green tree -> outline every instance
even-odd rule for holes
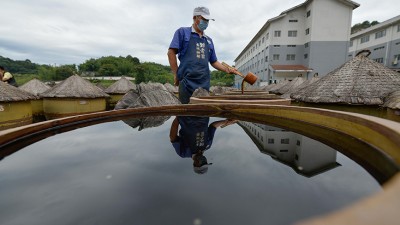
[[[74,74],[76,72],[74,66],[72,65],[62,65],[64,66],[56,67],[55,72],[55,77],[52,79],[57,80],[63,80]]]
[[[39,71],[38,70],[39,65],[31,62],[29,59],[23,60],[12,60],[12,59],[0,56],[0,65],[1,65],[6,68],[6,70],[12,73],[27,74],[35,74]]]
[[[234,76],[236,76],[232,74],[228,74],[224,72],[216,70],[215,70],[211,72],[211,80],[210,82],[212,86],[233,86],[234,82]]]
[[[140,64],[140,62],[138,58],[137,57],[133,57],[130,55],[129,54],[126,58],[127,60],[135,64]]]
[[[137,74],[135,79],[135,83],[138,84],[143,83],[141,82],[146,82],[145,71],[143,67],[142,66],[138,66],[137,68],[136,66],[136,74]]]
[[[352,34],[364,29],[368,28],[375,25],[379,24],[379,22],[375,20],[370,23],[369,21],[365,21],[361,23],[358,23],[352,26],[351,28],[351,32]]]
[[[114,64],[105,64],[101,66],[98,72],[100,76],[118,76],[119,74],[117,68]]]
[[[83,63],[78,66],[79,67],[79,71],[84,71],[93,72],[98,71],[100,67],[99,63],[94,59],[92,58]]]
[[[370,24],[370,26],[373,26],[379,24],[379,22],[375,20],[376,21],[372,21]]]
[[[54,79],[56,75],[55,71],[56,71],[55,67],[48,66],[46,65],[41,65],[43,66],[39,66],[38,73],[38,77],[39,75],[40,80],[49,81],[55,80]]]

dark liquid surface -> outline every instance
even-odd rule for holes
[[[381,189],[379,183],[357,164],[342,154],[321,143],[292,132],[269,126],[244,122],[217,129],[211,147],[203,153],[210,164],[205,174],[194,173],[192,158],[180,158],[170,141],[169,136],[172,118],[160,126],[140,130],[132,127],[122,121],[109,122],[78,129],[52,136],[28,146],[0,161],[0,224],[156,224],[286,224],[330,212],[348,205]],[[210,117],[210,123],[221,119]]]

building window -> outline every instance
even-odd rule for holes
[[[360,42],[363,43],[368,42],[369,41],[369,37],[370,37],[368,34],[367,36],[361,37]]]
[[[400,59],[400,54],[396,55],[394,55],[394,58],[392,63],[393,65],[397,65],[399,63]]]
[[[281,36],[281,32],[282,31],[278,30],[274,32],[274,36],[276,37],[280,37]]]
[[[298,20],[296,19],[292,19],[294,20],[289,20],[289,22],[298,22]]]
[[[289,152],[289,150],[280,150],[280,152]]]
[[[296,45],[288,45],[288,47],[296,47]]]
[[[264,41],[265,37],[262,38],[262,43],[264,43]]]
[[[268,144],[274,144],[274,139],[268,139]]]
[[[354,46],[353,45],[353,40],[351,40],[349,44],[350,47]]]
[[[294,61],[295,59],[295,54],[287,54],[287,59],[285,60],[290,61]]]
[[[377,62],[379,63],[383,63],[383,58],[377,58],[373,60]]]
[[[301,144],[300,140],[297,140],[296,145],[299,146],[300,146],[300,142]]]
[[[308,28],[305,30],[305,34],[308,35],[309,35],[310,31],[310,28]]]
[[[295,30],[290,30],[292,31],[288,31],[288,37],[297,37],[297,31]]]
[[[289,138],[285,138],[287,139],[281,139],[281,144],[289,144]]]
[[[307,59],[308,58],[308,54],[304,54],[304,59]]]
[[[269,33],[267,33],[266,36],[266,40],[270,39],[269,38]]]
[[[351,54],[349,54],[348,57],[351,58],[354,56]]]
[[[279,45],[274,45],[274,47],[279,48],[281,46]]]
[[[306,17],[310,17],[311,13],[311,10],[309,10],[308,12],[307,10]]]
[[[375,34],[375,39],[376,39],[386,36],[386,30],[381,30],[383,31],[380,31],[376,33]]]
[[[279,60],[279,56],[281,55],[278,54],[274,54],[273,56],[273,60]]]
[[[386,48],[383,46],[375,48],[374,47],[374,51],[380,50]]]
[[[396,55],[394,55],[394,58],[392,63],[393,65],[397,65],[399,63],[400,59],[400,54]]]
[[[398,25],[397,26],[397,32],[400,32],[400,24]]]
[[[305,48],[307,48],[309,47],[309,43],[305,43],[304,47],[305,45]]]
[[[265,57],[265,62],[268,62],[268,56]]]

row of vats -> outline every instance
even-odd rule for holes
[[[210,87],[211,96],[206,92],[196,91],[191,99],[191,104],[204,103],[221,103],[290,105],[291,101],[296,101],[310,103],[345,104],[350,106],[369,105],[382,106],[392,110],[394,114],[400,114],[400,74],[370,59],[363,54],[359,55],[323,77],[314,77],[307,80],[302,77],[297,77],[291,81],[287,81],[262,87],[256,87],[248,86],[244,93],[237,89],[222,87]],[[114,109],[115,105],[128,92],[139,87],[123,77],[105,90],[76,75],[74,75],[51,88],[35,78],[18,89],[0,81],[0,129],[4,129],[32,123],[32,119],[36,116],[44,116],[49,119]],[[177,88],[170,84],[160,85],[162,90],[177,94]]]
[[[104,111],[110,108],[113,108],[116,103],[126,92],[135,87],[135,85],[127,79],[123,77],[118,81],[105,90],[84,79],[77,75],[73,75],[53,87],[47,85],[37,79],[32,80],[18,88],[12,86],[0,81],[0,130],[32,123],[33,119],[45,116],[46,119],[51,119],[93,112]]]

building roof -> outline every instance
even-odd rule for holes
[[[286,85],[291,81],[288,80],[283,80],[285,81],[280,81],[282,82],[275,84],[277,85],[271,85],[265,86],[267,87],[262,90],[266,90],[272,93],[276,93],[275,91],[282,87]],[[269,87],[270,86],[272,87]]]
[[[172,93],[177,92],[178,92],[178,87],[174,86],[173,85],[169,83],[165,83],[164,85],[166,89]]]
[[[78,75],[73,75],[68,78],[50,89],[40,94],[41,97],[51,98],[55,97],[62,98],[97,98],[108,97],[109,95],[104,92],[98,87],[93,84],[89,81],[82,78]]]
[[[312,0],[308,0],[303,3],[289,9],[281,13],[280,15],[287,14],[287,13],[292,11],[303,6],[305,6],[309,4]],[[342,2],[342,3],[350,6],[354,9],[353,10],[359,7],[361,5],[357,3],[349,0],[339,0],[337,1]]]
[[[400,89],[400,74],[390,69],[385,67],[381,64],[370,59],[366,55],[360,54],[338,68],[317,81],[304,88],[297,91],[290,96],[299,101],[318,103],[340,103],[355,104],[378,105],[382,105],[385,97],[392,92]]]
[[[119,80],[104,90],[105,93],[112,94],[124,94],[131,90],[132,89],[136,89],[136,85],[134,84],[129,80],[126,77],[122,76]]]
[[[20,88],[15,87],[4,82],[0,81],[0,102],[10,102],[23,101],[27,100],[36,99],[36,97],[30,93],[27,92],[19,89]]]
[[[395,109],[400,109],[400,90],[399,90],[392,93],[386,98],[383,106],[388,108]]]
[[[291,98],[291,94],[301,89],[306,87],[310,84],[320,79],[318,78],[320,77],[311,77],[313,78],[304,81],[304,82],[297,86],[293,88],[292,88],[281,96],[283,98]]]
[[[33,79],[18,88],[20,89],[35,95],[36,96],[37,96],[42,93],[50,89],[51,87],[47,85],[39,80],[35,78]]]
[[[380,23],[365,29],[359,31],[350,35],[350,40],[357,38],[366,34],[367,33],[379,30],[392,25],[394,24],[398,24],[400,21],[400,15],[398,16],[397,16],[388,20],[384,21]]]
[[[287,10],[282,12],[279,16],[271,18],[272,19],[267,20],[265,24],[263,26],[251,40],[238,56],[236,58],[234,61],[236,62],[251,46],[268,28],[272,22],[279,19],[284,17],[290,12],[294,10],[307,5],[314,0],[307,0],[301,4],[298,5]],[[361,5],[357,3],[349,0],[336,0],[342,3],[350,6],[354,9],[360,6]]]
[[[275,89],[275,93],[284,94],[302,84],[305,80],[303,77],[297,77],[285,85],[276,90]]]
[[[273,71],[278,72],[295,72],[299,71],[300,72],[305,72],[303,71],[310,72],[314,70],[312,69],[302,65],[270,65],[270,67]]]

